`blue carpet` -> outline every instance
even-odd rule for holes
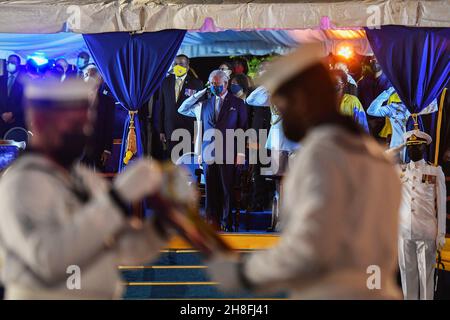
[[[182,268],[172,269],[168,268],[158,269],[147,268],[143,269],[123,269],[122,274],[124,282],[131,283],[143,283],[147,285],[127,285],[124,299],[171,299],[178,298],[187,299],[194,298],[198,299],[213,298],[253,298],[257,297],[262,298],[282,298],[286,296],[282,294],[270,296],[258,296],[246,293],[226,294],[220,292],[214,284],[201,285],[197,284],[183,284],[183,282],[210,282],[205,268],[200,269]],[[204,262],[200,254],[195,252],[173,251],[169,251],[161,254],[157,261],[148,262],[147,266],[203,266]],[[271,221],[271,211],[251,212],[241,211],[239,225],[239,232],[262,234],[270,227]],[[148,283],[156,283],[159,282],[176,282],[181,284],[173,285],[148,285]]]
[[[206,268],[198,269],[179,268],[175,269],[155,269],[148,268],[144,269],[126,269],[122,270],[123,281],[131,283],[164,282],[178,282],[178,285],[128,285],[124,297],[126,299],[170,299],[181,298],[185,299],[194,298],[198,299],[243,298],[282,298],[286,296],[282,294],[268,296],[258,296],[247,293],[225,294],[219,291],[214,284],[201,285],[197,284],[183,284],[183,282],[209,282],[211,281],[206,272]],[[154,266],[200,266],[204,265],[200,254],[195,252],[164,252],[157,261],[147,264]]]

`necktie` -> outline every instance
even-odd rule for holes
[[[182,86],[182,82],[183,84],[182,78],[176,78],[175,92],[176,100],[177,102],[178,100],[178,99]]]
[[[215,119],[217,122],[220,113],[221,103],[221,99],[220,97],[216,97],[215,104]]]
[[[14,77],[11,73],[8,78],[7,87],[7,91],[9,97],[11,90],[14,83]]]

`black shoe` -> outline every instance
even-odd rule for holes
[[[233,227],[230,225],[226,225],[222,224],[221,226],[221,230],[224,232],[233,232]]]

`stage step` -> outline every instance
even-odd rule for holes
[[[167,249],[162,251],[160,256],[157,260],[141,266],[119,266],[123,279],[123,283],[126,288],[124,299],[231,299],[254,298],[285,298],[284,294],[260,296],[246,293],[224,294],[217,289],[217,283],[212,282],[207,273],[207,267],[201,254],[192,248],[180,238],[175,238],[170,243]],[[221,237],[226,241],[237,251],[243,254],[247,254],[253,251],[269,248],[278,241],[277,235],[257,234],[222,233]]]
[[[211,281],[206,272],[206,267],[200,254],[194,250],[179,250],[175,251],[162,252],[161,256],[158,260],[151,264],[142,266],[120,266],[123,278],[123,282],[126,287],[125,299],[188,299],[193,298],[197,299],[250,298],[283,298],[285,295],[261,296],[256,296],[248,293],[230,294],[224,294],[217,289],[217,283]]]
[[[251,211],[247,213],[245,211],[241,211],[240,220],[239,232],[265,232],[271,225],[272,214],[271,211]]]

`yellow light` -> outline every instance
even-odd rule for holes
[[[363,39],[367,36],[366,35],[364,30],[346,30],[339,29],[335,30],[325,30],[325,32],[327,36],[327,38],[331,39],[340,40],[350,40]]]
[[[353,56],[353,51],[351,47],[347,46],[342,46],[338,51],[338,55],[339,55],[347,59],[348,59]]]

